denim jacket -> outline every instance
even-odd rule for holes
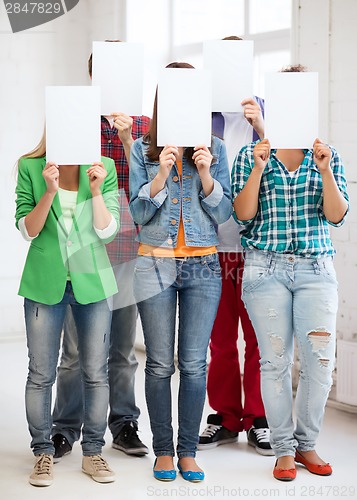
[[[215,245],[219,243],[215,226],[224,222],[232,215],[232,206],[230,188],[230,178],[225,146],[221,140],[216,137],[212,137],[211,153],[213,157],[210,172],[214,181],[213,191],[206,197],[203,191],[201,181],[196,167],[189,164],[186,158],[182,158],[182,188],[176,164],[173,165],[165,186],[154,198],[150,196],[151,183],[159,170],[159,162],[150,160],[145,154],[148,146],[141,138],[137,139],[132,146],[131,150],[129,179],[130,197],[129,208],[134,221],[142,226],[137,240],[146,244],[172,248],[176,247],[182,206],[182,217],[184,228],[186,245],[194,247]]]

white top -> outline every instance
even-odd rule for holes
[[[229,167],[231,174],[234,160],[241,148],[253,140],[253,128],[245,118],[243,112],[232,112],[228,113],[222,113],[225,122],[224,131],[224,140],[226,147]],[[242,252],[242,247],[240,241],[240,227],[231,216],[229,220],[218,226],[218,235],[219,241],[218,252]]]
[[[69,234],[72,228],[73,223],[73,219],[75,212],[76,206],[76,202],[78,191],[71,191],[60,188],[58,190],[58,194],[61,208],[63,217],[63,221],[68,234]]]
[[[73,221],[72,217],[76,209],[77,191],[71,191],[60,188],[58,190],[58,194],[63,217],[64,224],[69,234],[72,228]],[[110,237],[116,232],[117,228],[117,224],[112,214],[111,215],[111,220],[109,224],[106,228],[102,229],[98,229],[93,226],[95,231],[97,235],[100,239],[105,239]],[[19,221],[18,225],[21,234],[26,241],[31,241],[36,238],[38,234],[33,237],[29,236],[25,223],[25,217],[22,217]]]

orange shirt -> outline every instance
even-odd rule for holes
[[[182,209],[179,224],[177,243],[177,247],[173,248],[157,247],[141,243],[140,244],[138,252],[139,255],[148,255],[158,257],[189,257],[210,255],[217,252],[216,246],[202,247],[192,247],[185,245],[185,240],[184,227],[182,219]],[[177,160],[176,163],[181,180],[182,172],[182,160]]]

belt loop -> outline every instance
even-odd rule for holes
[[[320,274],[321,272],[321,265],[318,259],[314,259],[312,265],[313,263],[313,266],[315,274]]]
[[[273,274],[275,268],[276,262],[276,258],[273,253],[274,252],[268,252],[267,259],[267,267],[270,274]]]

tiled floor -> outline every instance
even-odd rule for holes
[[[178,477],[173,483],[161,483],[152,477],[153,454],[143,458],[130,457],[110,447],[111,435],[106,435],[107,444],[103,452],[117,476],[116,483],[98,484],[81,472],[81,452],[79,444],[75,445],[72,453],[55,466],[55,482],[50,488],[36,488],[28,484],[28,477],[34,464],[29,445],[30,440],[24,410],[24,388],[27,371],[26,341],[0,342],[1,459],[0,474],[0,498],[4,500],[22,499],[27,500],[46,498],[53,500],[100,500],[104,498],[108,500],[143,500],[147,498],[213,498],[218,499],[235,498],[326,499],[357,498],[357,416],[327,408],[318,448],[319,453],[334,466],[333,476],[323,478],[312,475],[302,467],[298,467],[298,477],[293,483],[283,483],[275,480],[271,473],[274,463],[274,457],[262,457],[246,444],[246,436],[241,432],[238,444],[227,445],[198,453],[198,461],[206,473],[206,480],[200,484],[191,484]],[[137,402],[142,411],[139,424],[142,439],[149,447],[151,437],[143,390],[143,372],[144,354],[138,354],[140,363],[137,375]],[[177,377],[173,378],[173,390],[177,390]],[[209,409],[206,405],[202,430]]]

